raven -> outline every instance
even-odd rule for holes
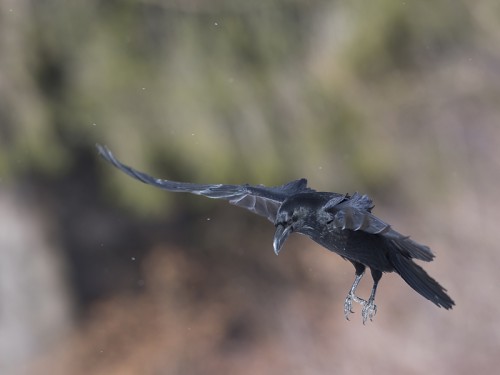
[[[211,198],[226,200],[233,204],[265,217],[275,224],[276,230],[273,243],[274,251],[278,255],[284,243],[290,234],[294,232],[305,235],[331,251],[350,261],[355,266],[355,279],[344,303],[344,314],[347,320],[352,312],[352,301],[362,305],[362,319],[364,325],[368,318],[372,321],[378,309],[374,302],[378,284],[384,272],[395,272],[401,276],[406,283],[418,293],[438,306],[450,310],[455,303],[446,293],[445,289],[411,259],[427,261],[433,260],[434,256],[429,247],[422,245],[399,233],[386,223],[371,213],[374,206],[371,199],[366,195],[356,193],[352,195],[327,192],[319,192],[307,187],[307,180],[303,178],[275,187],[256,185],[201,184],[178,182],[156,178],[136,170],[118,161],[107,147],[96,144],[99,154],[114,166],[130,176],[144,183],[172,192],[186,192]],[[373,286],[368,300],[362,299],[354,293],[364,274],[366,267],[370,268],[373,280]]]

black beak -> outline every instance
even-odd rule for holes
[[[274,237],[273,245],[275,254],[278,255],[283,245],[287,238],[293,230],[292,226],[285,226],[281,224],[277,224],[276,231]]]

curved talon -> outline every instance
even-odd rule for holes
[[[377,312],[377,306],[375,305],[373,300],[369,300],[369,301],[364,304],[363,303],[362,314],[363,324],[365,325],[366,322],[368,318],[372,321]]]
[[[349,315],[354,312],[352,309],[352,303],[353,301],[358,303],[363,306],[366,306],[369,302],[359,297],[352,293],[349,293],[345,300],[344,305],[344,314],[345,318],[349,321]]]
[[[346,298],[344,304],[344,313],[345,317],[349,322],[349,315],[354,312],[352,309],[352,296],[349,294]]]

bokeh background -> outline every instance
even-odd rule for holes
[[[500,367],[500,272],[498,187],[500,182],[500,4],[497,0],[412,2],[392,0],[356,1],[131,0],[127,1],[0,0],[0,374],[449,374],[492,373]],[[304,176],[315,190],[368,193],[376,202],[375,213],[435,251],[437,259],[424,267],[447,288],[457,307],[447,312],[424,300],[392,273],[383,277],[377,298],[378,314],[373,323],[362,326],[359,306],[349,322],[343,318],[343,301],[355,275],[352,265],[301,236],[292,236],[278,258],[272,251],[273,226],[262,218],[222,202],[193,196],[169,194],[129,179],[96,156],[96,142],[108,145],[122,161],[159,177],[205,183],[243,183],[276,185]],[[367,296],[372,283],[368,274],[359,294]]]

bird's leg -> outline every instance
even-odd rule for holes
[[[345,300],[344,307],[344,311],[345,317],[348,321],[349,319],[349,315],[355,311],[352,311],[352,301],[362,304],[366,303],[366,301],[360,298],[355,295],[355,291],[360,281],[363,276],[363,272],[362,274],[356,275],[355,280]]]
[[[371,271],[374,282],[369,299],[363,303],[362,314],[363,324],[365,324],[368,318],[372,321],[374,316],[375,316],[377,311],[377,307],[374,302],[377,288],[379,282],[382,276],[382,272],[378,270],[371,269]]]
[[[355,279],[349,292],[345,300],[344,305],[344,314],[346,319],[349,320],[349,314],[353,313],[352,308],[352,300],[363,305],[366,304],[366,301],[360,298],[355,295],[356,288],[357,288],[363,276],[366,267],[362,264],[353,262],[356,270]]]

